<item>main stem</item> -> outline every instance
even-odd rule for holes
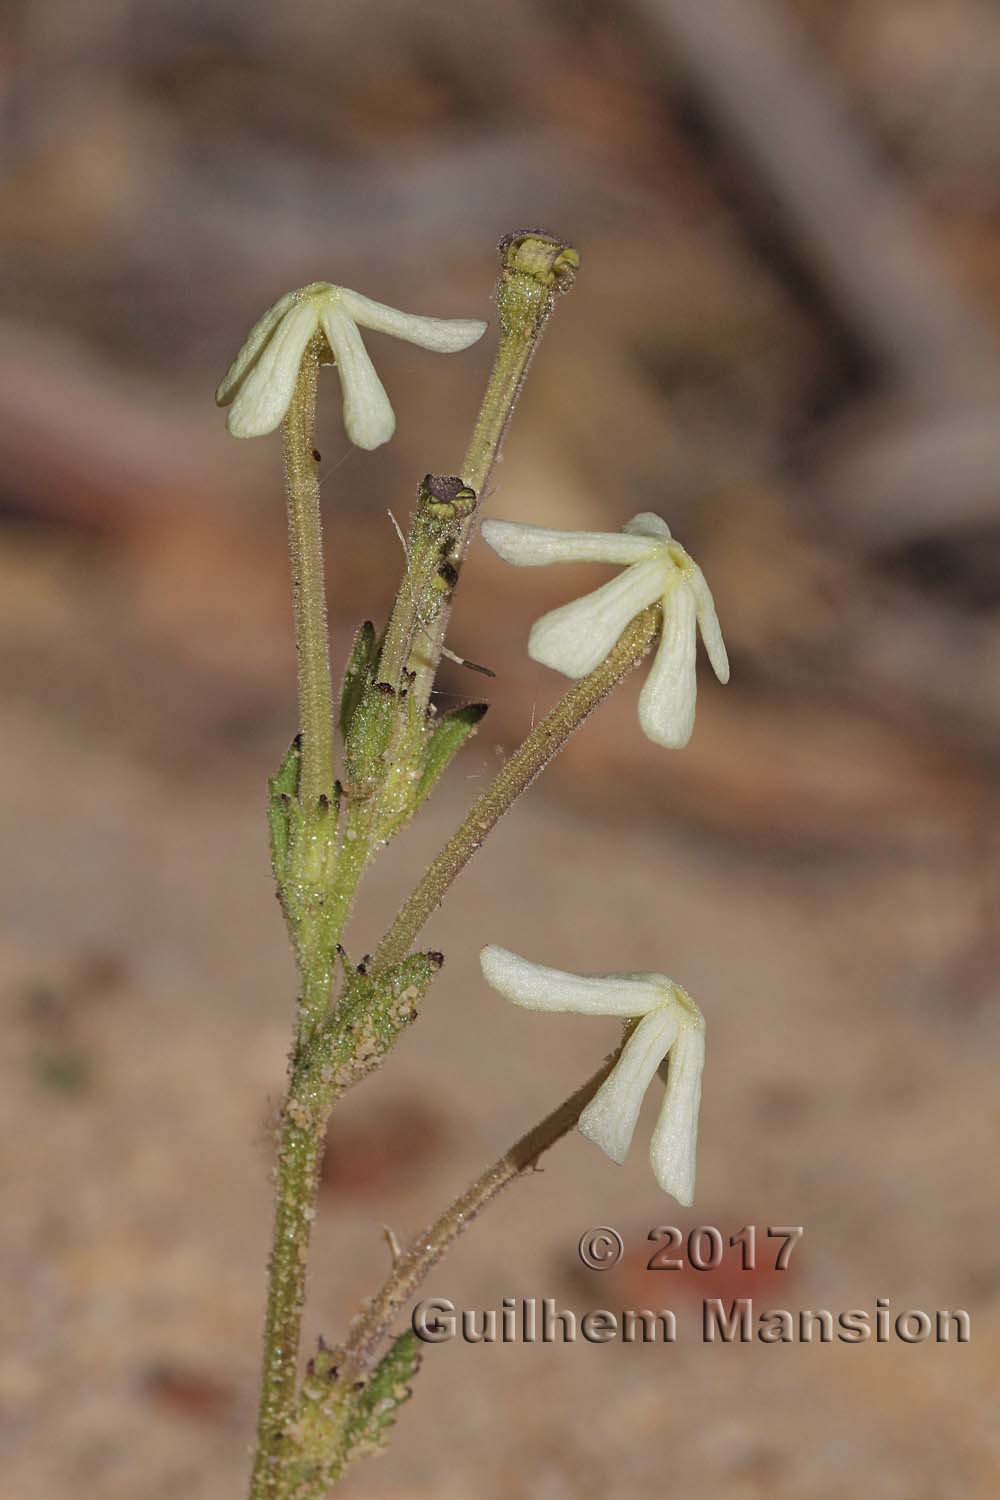
[[[514,1144],[456,1200],[431,1226],[417,1236],[396,1262],[391,1275],[353,1326],[345,1347],[346,1360],[340,1375],[345,1382],[355,1379],[367,1369],[397,1315],[429,1271],[483,1210],[504,1188],[534,1166],[541,1155],[574,1128],[584,1110],[608,1076],[622,1052],[620,1047],[586,1083]]]
[[[268,1285],[263,1366],[255,1459],[250,1488],[251,1500],[263,1500],[280,1492],[280,1445],[294,1402],[312,1208],[315,1201],[324,1134],[304,1112],[302,1122],[288,1116],[289,1105],[294,1109],[295,1085],[293,1081],[283,1121],[277,1173],[278,1187]]]
[[[644,658],[656,637],[662,616],[659,605],[648,607],[630,623],[608,656],[594,671],[574,685],[536,726],[470,810],[467,817],[422,877],[377,949],[370,968],[376,975],[405,958],[421,928],[442,900],[445,892],[504,814],[591,713]]]
[[[314,432],[319,355],[314,343],[303,357],[293,397],[282,427],[291,560],[302,758],[299,796],[304,807],[313,807],[321,796],[333,796],[333,706],[329,652],[319,484],[316,473]]]

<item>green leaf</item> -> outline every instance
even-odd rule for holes
[[[267,816],[269,821],[272,864],[277,882],[281,887],[287,875],[289,850],[291,839],[291,802],[297,797],[301,768],[301,736],[297,734],[285,756],[276,775],[268,780],[269,799]]]
[[[421,1347],[412,1330],[408,1330],[398,1337],[376,1368],[358,1399],[354,1414],[346,1426],[344,1447],[345,1465],[368,1454],[378,1453],[383,1449],[388,1431],[395,1422],[399,1407],[405,1403],[412,1394],[411,1384],[421,1366]]]
[[[366,686],[354,708],[345,741],[345,790],[348,796],[356,799],[371,795],[379,785],[385,772],[385,757],[392,738],[399,708],[399,697],[389,683],[377,681]]]
[[[379,977],[368,974],[362,966],[350,976],[331,1026],[336,1034],[349,1039],[343,1060],[336,1068],[335,1088],[338,1094],[351,1087],[380,1064],[401,1033],[415,1018],[418,1005],[444,962],[443,954],[436,951],[412,953]],[[322,1049],[325,1041],[321,1036],[316,1046]]]
[[[422,1350],[411,1329],[400,1335],[370,1375],[347,1387],[339,1374],[342,1352],[321,1342],[316,1354],[310,1361],[281,1463],[282,1473],[280,1493],[304,1500],[320,1500],[354,1460],[381,1452],[399,1409],[412,1394],[411,1384],[421,1365]]]
[[[380,648],[372,621],[365,621],[356,632],[341,689],[339,723],[342,735],[347,738],[356,712],[365,693],[375,676]]]
[[[428,795],[453,758],[475,731],[488,710],[489,705],[484,703],[473,703],[453,710],[443,717],[431,733],[427,744],[422,771],[415,791],[414,806],[418,806]]]

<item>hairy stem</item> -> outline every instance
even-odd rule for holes
[[[308,1078],[301,1064],[301,1042],[329,1006],[333,961],[324,915],[322,852],[328,841],[318,833],[330,823],[329,802],[333,795],[333,707],[329,652],[319,487],[315,472],[314,433],[319,356],[314,343],[303,358],[283,431],[297,663],[301,759],[297,795],[311,834],[296,851],[296,880],[306,904],[294,938],[300,974],[299,1041],[281,1127],[274,1228],[270,1261],[256,1455],[251,1484],[252,1500],[275,1496],[279,1489],[278,1447],[294,1404],[307,1254],[323,1141],[322,1124],[304,1094]]]
[[[514,1144],[456,1200],[431,1226],[417,1236],[396,1262],[390,1276],[352,1327],[344,1349],[346,1360],[340,1374],[345,1384],[365,1372],[398,1314],[429,1271],[483,1210],[504,1188],[534,1166],[541,1155],[575,1127],[582,1112],[596,1094],[620,1056],[620,1047],[586,1083]]]
[[[300,726],[302,738],[301,800],[306,807],[333,793],[333,706],[329,654],[319,486],[315,471],[314,430],[319,357],[314,344],[303,357],[292,401],[282,427],[292,573]]]
[[[286,1112],[295,1105],[294,1083],[286,1107],[278,1163],[278,1182],[272,1250],[269,1265],[264,1358],[255,1459],[250,1488],[251,1500],[262,1500],[280,1493],[280,1443],[294,1404],[308,1246],[324,1136],[311,1121],[296,1122]]]
[[[424,874],[379,945],[370,968],[378,974],[404,958],[421,929],[459,873],[506,812],[593,711],[629,673],[641,663],[656,637],[662,613],[658,604],[647,608],[629,624],[606,659],[590,674],[576,683],[535,727],[472,808],[465,820]]]

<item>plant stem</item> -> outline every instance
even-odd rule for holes
[[[300,973],[299,1040],[283,1114],[277,1169],[277,1194],[269,1275],[256,1455],[251,1483],[252,1500],[277,1495],[279,1488],[279,1443],[294,1404],[307,1255],[324,1135],[325,1116],[315,1108],[315,1087],[302,1057],[302,1041],[329,1006],[333,961],[324,917],[321,825],[328,825],[331,810],[321,804],[333,797],[333,706],[329,653],[319,485],[315,474],[314,433],[319,354],[314,342],[303,357],[290,407],[282,427],[293,591],[301,748],[298,799],[312,834],[296,857],[303,860],[296,877],[302,889],[317,887],[298,928],[295,946]]]
[[[507,236],[500,244],[501,271],[496,290],[501,341],[473,433],[462,463],[461,480],[475,491],[481,506],[532,357],[541,340],[557,292],[569,290],[580,262],[578,253],[564,242],[538,231]],[[451,605],[447,600],[429,625],[416,634],[409,667],[417,674],[413,690],[420,708],[426,709],[442,653]],[[448,557],[457,577],[476,519],[471,513],[459,527]]]
[[[319,485],[315,472],[314,433],[319,355],[314,343],[303,356],[293,397],[282,428],[292,575],[302,757],[300,796],[304,807],[313,807],[321,796],[333,796],[333,707],[329,653]]]
[[[646,609],[629,624],[608,656],[593,672],[575,684],[536,726],[470,810],[468,816],[424,874],[379,945],[370,968],[377,975],[405,957],[418,933],[465,865],[506,812],[593,711],[627,675],[639,665],[651,647],[660,625],[661,611],[657,604]]]
[[[398,1313],[426,1275],[477,1216],[501,1191],[535,1165],[541,1155],[575,1127],[581,1114],[602,1085],[620,1056],[621,1046],[589,1080],[502,1155],[430,1227],[416,1237],[395,1263],[392,1273],[352,1327],[344,1348],[345,1360],[339,1375],[346,1385],[365,1372]]]
[[[280,1493],[280,1443],[294,1404],[308,1246],[323,1143],[323,1132],[312,1119],[292,1120],[288,1110],[294,1109],[296,1089],[293,1079],[283,1121],[277,1172],[278,1182],[273,1240],[269,1267],[263,1367],[255,1459],[250,1488],[250,1500],[262,1500]]]

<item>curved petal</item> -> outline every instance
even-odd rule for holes
[[[227,419],[228,430],[234,437],[245,438],[264,435],[274,430],[286,415],[294,390],[303,354],[317,328],[317,311],[314,302],[307,300],[292,305],[281,319],[234,398]]]
[[[626,535],[649,538],[659,541],[668,541],[672,540],[670,530],[665,521],[655,513],[649,512],[643,512],[636,515],[629,520],[622,529]]]
[[[665,586],[665,560],[658,554],[634,564],[620,575],[591,593],[545,615],[534,624],[529,635],[528,650],[532,659],[574,678],[584,677],[603,660],[631,620],[663,594]]]
[[[593,1099],[581,1114],[578,1124],[581,1133],[604,1151],[614,1162],[623,1163],[632,1139],[645,1092],[663,1058],[674,1042],[680,1023],[676,1008],[671,1005],[662,1005],[643,1018],[630,1037],[617,1063]]]
[[[649,538],[612,533],[556,530],[522,523],[488,519],[481,524],[481,534],[488,545],[506,561],[519,566],[539,566],[557,562],[600,562],[629,565],[649,557],[652,550]]]
[[[444,319],[408,314],[368,298],[347,288],[338,288],[338,300],[350,318],[358,324],[371,330],[386,333],[424,348],[443,353],[460,351],[474,344],[485,332],[487,324],[480,320]]]
[[[702,1077],[705,1053],[704,1023],[690,1020],[682,1024],[670,1053],[668,1077],[664,1102],[651,1140],[650,1157],[654,1173],[660,1186],[685,1207],[693,1203],[696,1172],[696,1153]]]
[[[694,561],[689,559],[685,572],[688,585],[694,595],[698,625],[711,664],[719,681],[727,684],[730,674],[729,661],[711,591],[701,569]]]
[[[233,399],[241,383],[285,313],[299,298],[300,292],[292,291],[279,298],[256,322],[216,390],[215,399],[219,406],[228,405]]]
[[[395,431],[395,416],[386,392],[366,350],[357,327],[342,306],[343,296],[320,303],[320,321],[336,361],[342,389],[344,426],[348,437],[356,446],[369,451],[387,442]]]
[[[664,600],[664,619],[660,645],[639,699],[639,721],[644,732],[653,742],[669,748],[681,748],[688,743],[693,730],[696,698],[696,616],[694,594],[678,579]]]
[[[507,999],[526,1009],[630,1017],[644,1015],[665,1003],[673,993],[673,984],[666,976],[617,974],[590,976],[573,974],[533,963],[498,945],[489,945],[481,951],[480,961],[483,974],[489,984]]]

